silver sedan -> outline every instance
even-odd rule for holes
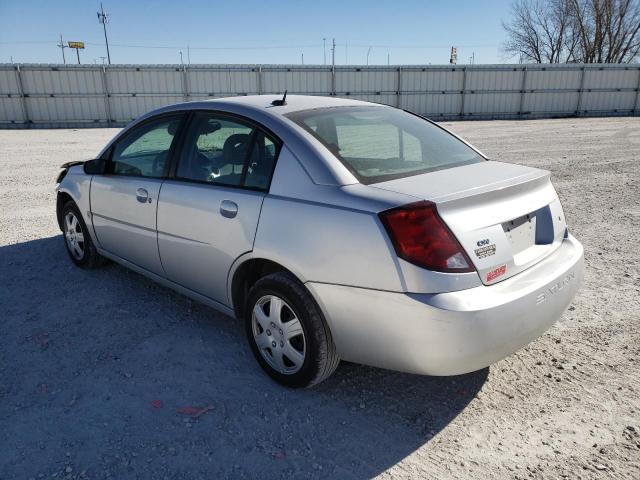
[[[547,171],[488,160],[481,152],[443,128],[419,116],[391,107],[346,99],[301,96],[255,96],[171,105],[144,115],[122,130],[94,160],[66,164],[57,181],[57,217],[71,261],[80,267],[94,268],[108,258],[244,322],[249,343],[259,364],[274,379],[293,388],[314,385],[330,376],[341,359],[384,368],[429,375],[453,375],[480,369],[508,355],[537,338],[558,319],[573,298],[582,279],[583,247],[568,231],[563,210]]]

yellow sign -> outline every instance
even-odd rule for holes
[[[68,42],[68,46],[69,48],[80,49],[84,49],[85,47],[84,42],[74,41],[70,41]]]

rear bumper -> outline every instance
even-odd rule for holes
[[[309,282],[308,287],[324,311],[341,358],[358,363],[412,373],[435,375],[454,375],[481,369],[509,355],[537,338],[557,320],[576,294],[583,276],[583,246],[570,235],[553,254],[531,268],[497,284],[441,294],[407,294]]]

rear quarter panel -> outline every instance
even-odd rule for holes
[[[477,273],[451,274],[428,271],[398,258],[391,242],[378,217],[379,212],[418,200],[418,197],[357,184],[333,186],[315,184],[295,155],[285,146],[279,158],[270,191],[264,202],[251,258],[264,258],[277,262],[290,270],[303,282],[312,281],[391,291],[412,292],[438,292],[471,288],[480,284]]]
[[[254,256],[273,260],[288,268],[304,282],[310,281],[355,286],[367,288],[397,291],[403,289],[397,266],[397,260],[391,255],[390,248],[375,214],[289,198],[266,197],[263,205],[254,248]]]
[[[284,146],[280,154],[269,193],[264,200],[257,230],[252,256],[272,260],[289,269],[303,282],[311,281],[343,284],[362,287],[399,291],[403,289],[403,282],[399,275],[398,260],[378,218],[376,212],[407,201],[407,197],[391,192],[378,193],[362,185],[332,186],[315,184],[291,150]]]

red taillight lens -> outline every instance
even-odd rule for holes
[[[434,203],[422,201],[385,211],[379,214],[381,220],[391,238],[398,256],[416,265],[432,270],[443,272],[468,272],[475,271],[468,257],[455,237],[439,216]]]

